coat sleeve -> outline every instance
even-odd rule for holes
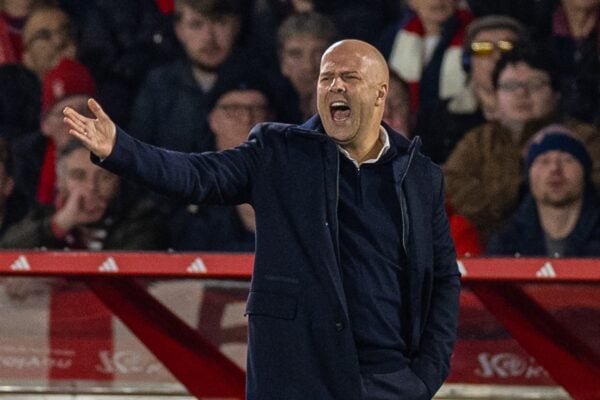
[[[252,135],[250,139],[238,147],[220,152],[186,153],[162,149],[139,141],[118,128],[115,146],[111,154],[103,161],[92,155],[93,162],[118,175],[141,184],[156,192],[193,203],[216,204],[237,204],[251,201],[251,192],[252,182],[260,165],[261,149],[259,135]]]
[[[435,170],[433,176],[433,181],[432,234],[434,256],[433,277],[433,284],[430,296],[429,309],[424,311],[423,332],[421,336],[419,351],[413,359],[411,365],[412,370],[424,381],[430,392],[430,397],[436,393],[449,373],[451,356],[457,336],[458,316],[460,289],[460,279],[453,242],[450,234],[448,221],[444,205],[444,193],[443,178],[440,170]]]

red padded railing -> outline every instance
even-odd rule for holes
[[[189,277],[243,279],[250,279],[254,258],[252,254],[128,252],[56,252],[34,251],[1,251],[0,256],[0,274],[25,275],[59,275],[100,276],[115,275],[124,276]],[[596,282],[600,281],[600,259],[555,259],[533,258],[471,258],[459,260],[459,266],[464,282],[475,281],[545,281],[562,282],[575,281]]]

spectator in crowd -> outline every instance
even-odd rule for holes
[[[23,66],[16,64],[0,65],[0,136],[9,141],[9,142],[23,135],[39,130],[41,103],[41,92],[40,83],[35,74]]]
[[[315,5],[313,0],[255,0],[251,12],[249,24],[249,31],[246,40],[248,44],[259,58],[263,61],[266,66],[278,65],[278,43],[277,32],[280,26],[285,19],[298,13],[316,12]]]
[[[254,211],[248,203],[235,206],[203,206],[191,205],[177,211],[171,221],[174,250],[197,251],[254,251],[255,233]],[[217,150],[231,149],[243,143],[252,127],[258,123],[272,120],[277,117],[277,107],[272,103],[273,99],[272,91],[266,82],[255,80],[244,80],[224,89],[217,99],[208,116],[209,126],[215,137]]]
[[[298,98],[302,121],[316,113],[316,82],[318,77],[321,57],[324,51],[336,38],[336,30],[332,21],[324,15],[314,12],[302,12],[290,16],[280,26],[277,33],[278,50],[280,71],[290,82]]]
[[[117,176],[93,164],[90,159],[89,152],[79,142],[69,141],[60,151],[56,165],[57,185],[57,194],[53,205],[40,206],[31,211],[20,223],[14,225],[8,230],[0,241],[0,248],[29,248],[44,247],[52,249],[60,249],[64,248],[93,250],[112,249],[164,249],[167,242],[164,237],[166,230],[159,214],[153,210],[151,203],[133,201]]]
[[[316,12],[328,16],[333,22],[340,38],[357,38],[372,43],[376,42],[381,35],[382,28],[392,23],[400,13],[400,1],[396,0],[255,0],[251,17],[250,31],[247,39],[250,45],[267,65],[277,64],[276,41],[277,31],[284,20],[293,15],[299,13]]]
[[[17,186],[27,197],[31,203],[38,202],[44,204],[52,203],[54,198],[55,180],[55,157],[69,140],[68,129],[62,119],[62,110],[68,105],[83,112],[87,109],[86,104],[87,99],[95,94],[95,84],[88,69],[80,63],[71,59],[63,59],[59,64],[45,75],[42,85],[42,102],[41,131],[35,131],[21,137],[13,142],[13,149],[15,156],[15,179]]]
[[[31,9],[33,0],[0,0],[0,65],[7,64],[16,64],[21,62],[22,52],[22,32],[25,21]]]
[[[535,132],[556,118],[556,108],[560,98],[558,74],[555,63],[542,49],[521,47],[504,54],[495,67],[493,75],[493,83],[496,96],[496,120],[487,122],[469,131],[457,145],[443,167],[447,181],[447,194],[457,213],[464,216],[473,222],[486,242],[492,232],[500,227],[516,208],[519,202],[523,183],[521,156],[524,146]],[[600,184],[600,136],[594,127],[571,120],[564,121],[586,145],[589,151],[597,161],[592,175],[596,184]]]
[[[159,65],[175,59],[178,48],[170,19],[161,12],[155,0],[103,0],[85,2],[86,11],[78,25],[78,59],[89,68],[97,85],[97,96],[120,125],[127,126],[132,105],[131,99],[135,97],[148,71]]]
[[[458,96],[452,100],[463,103],[454,105],[459,111],[475,112],[479,108],[487,120],[493,119],[495,114],[495,96],[492,81],[492,74],[495,66],[502,54],[512,50],[516,45],[529,45],[529,35],[525,27],[515,19],[500,15],[490,15],[473,20],[468,26],[462,54],[463,69],[468,73],[469,85],[462,98]]]
[[[423,152],[431,157],[433,161],[440,164],[444,163],[458,141],[472,128],[494,118],[495,108],[495,93],[492,82],[492,73],[495,65],[503,52],[510,51],[515,45],[528,43],[528,35],[525,27],[515,20],[509,17],[497,15],[490,15],[476,19],[468,25],[462,52],[462,66],[467,76],[467,83],[463,90],[450,98],[441,102],[429,113],[420,115],[415,131],[423,139]]]
[[[491,255],[501,255],[567,257],[600,256],[600,201],[590,180],[592,161],[584,145],[567,127],[552,124],[533,137],[528,149],[525,163],[530,191],[508,224],[491,239],[486,252]]]
[[[380,45],[382,52],[387,57],[390,68],[409,83],[411,91],[412,111],[427,114],[441,100],[450,98],[460,92],[465,87],[466,77],[461,65],[462,45],[466,27],[473,17],[467,10],[458,9],[456,0],[407,0],[408,4],[413,13],[383,35]]]
[[[206,117],[209,110],[208,106],[214,93],[230,79],[237,79],[239,75],[258,73],[258,68],[253,63],[252,58],[243,49],[236,45],[241,26],[241,0],[176,0],[175,18],[175,33],[185,51],[186,57],[151,71],[142,87],[133,107],[130,129],[133,135],[145,142],[170,149],[189,152],[198,152],[214,148],[214,139],[207,127]]]
[[[586,122],[593,122],[600,107],[600,2],[596,0],[542,0],[536,2],[540,11],[534,26],[534,35],[536,40],[547,44],[560,61],[559,65],[560,69],[562,101],[565,111],[573,117]]]
[[[32,9],[46,5],[48,6],[54,3],[52,0],[0,0],[0,65],[5,64],[16,64],[21,63],[22,59],[23,43],[22,39],[23,29],[28,16]]]
[[[27,19],[23,31],[23,64],[37,75],[40,80],[43,80],[45,74],[57,65],[62,58],[75,58],[76,54],[76,46],[69,17],[59,7],[49,7],[45,6],[32,10]]]
[[[12,156],[9,145],[6,140],[0,137],[0,237],[2,237],[7,229],[21,219],[25,214],[27,210],[26,204],[15,189],[14,180],[12,177]]]
[[[66,249],[89,250],[166,250],[165,225],[160,216],[148,201],[135,201],[130,195],[129,186],[123,185],[118,177],[96,166],[91,162],[89,151],[74,141],[65,145],[58,156],[56,168],[57,182],[57,194],[55,204],[35,207],[25,218],[10,227],[0,239],[0,249],[13,249],[44,248],[58,250]],[[47,278],[9,277],[3,280],[4,288],[10,299],[22,302],[31,296],[43,293],[50,297],[52,304],[52,337],[63,337],[61,329],[67,329],[60,320],[84,322],[77,330],[78,337],[87,335],[96,339],[93,344],[79,349],[82,357],[94,357],[105,343],[110,345],[113,332],[111,315],[85,285],[59,278]]]
[[[404,80],[394,71],[390,71],[390,76],[388,92],[385,105],[383,120],[393,129],[408,138],[412,138],[413,122],[413,114],[410,109],[410,91],[408,83]]]

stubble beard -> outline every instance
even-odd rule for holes
[[[549,207],[560,209],[568,208],[572,206],[578,202],[581,198],[582,194],[571,191],[566,193],[562,196],[557,198],[550,194],[546,194],[542,195],[539,201],[542,205]]]

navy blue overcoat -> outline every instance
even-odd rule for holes
[[[335,144],[324,132],[319,117],[315,116],[301,126],[270,123],[256,125],[247,142],[234,149],[198,154],[188,154],[162,150],[139,142],[118,129],[115,150],[99,164],[111,171],[144,184],[157,191],[198,203],[223,204],[251,203],[256,213],[256,258],[247,307],[249,330],[247,377],[247,399],[256,400],[359,400],[361,395],[358,359],[348,319],[346,301],[341,280],[337,238],[338,168],[340,154]],[[409,267],[408,320],[410,328],[406,340],[414,378],[424,381],[431,398],[449,373],[449,362],[456,336],[459,292],[459,274],[444,207],[443,177],[440,169],[417,150],[418,138],[410,142],[384,125],[390,134],[391,145],[396,147],[400,155],[393,163],[395,182],[390,182],[390,196],[396,196],[404,218],[403,243],[407,251]]]

